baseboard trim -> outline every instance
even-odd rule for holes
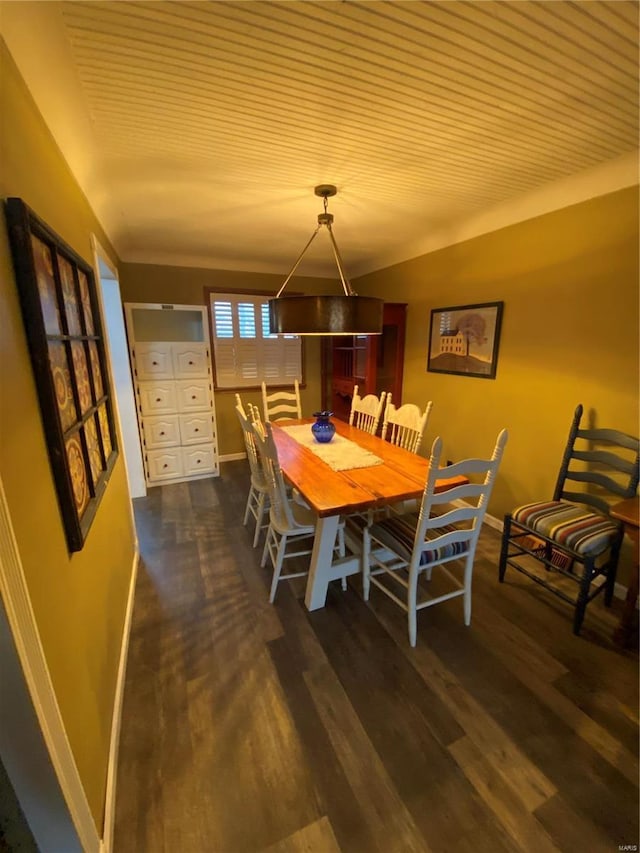
[[[219,458],[219,462],[235,461],[239,460],[246,459],[246,453],[241,452],[239,453],[233,453],[221,455]]]
[[[497,518],[487,513],[486,512],[484,519],[484,524],[486,524],[490,527],[499,531],[502,532],[504,528],[504,524],[503,520]],[[627,587],[617,582],[615,583],[614,590],[614,597],[624,600],[626,599],[627,591]],[[464,506],[464,501],[460,500],[452,502],[455,504],[460,506]],[[640,609],[640,598],[636,604],[636,609]]]
[[[130,637],[135,596],[136,583],[139,561],[139,551],[136,544],[136,551],[134,555],[125,617],[114,701],[111,730],[104,811],[103,837],[100,844],[100,853],[112,853],[115,817],[117,774],[122,713]]]

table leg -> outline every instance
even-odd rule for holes
[[[328,584],[331,580],[351,574],[359,573],[360,567],[359,557],[349,556],[335,560],[333,558],[339,519],[338,515],[319,518],[317,523],[305,596],[305,606],[311,611],[325,607]]]

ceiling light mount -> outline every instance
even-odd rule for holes
[[[332,231],[333,215],[327,212],[328,198],[337,195],[336,186],[322,183],[314,188],[315,195],[324,198],[324,212],[318,215],[318,225],[297,259],[275,297],[269,300],[270,331],[276,334],[321,335],[381,334],[382,328],[383,300],[369,297],[360,297],[353,289],[345,273],[339,250]],[[299,265],[306,252],[318,233],[323,227],[327,230],[345,295],[297,296],[282,296],[283,291]]]

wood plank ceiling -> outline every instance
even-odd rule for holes
[[[189,258],[212,266],[287,270],[311,232],[322,204],[312,193],[315,183],[337,183],[340,192],[329,208],[336,218],[335,232],[350,273],[375,268],[432,229],[441,229],[570,176],[633,152],[638,148],[638,4],[634,2],[537,2],[361,0],[330,1],[228,0],[224,2],[65,2],[58,5],[93,131],[95,160],[100,164],[105,190],[117,196],[124,227],[113,238],[124,259]]]

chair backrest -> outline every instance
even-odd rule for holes
[[[299,526],[294,519],[286,487],[279,462],[277,448],[274,441],[270,422],[255,421],[253,425],[255,439],[270,500],[270,521],[281,531],[285,529],[294,530]]]
[[[298,379],[295,379],[293,391],[289,391],[285,389],[277,389],[270,394],[268,393],[266,383],[262,381],[262,394],[264,417],[265,421],[269,421],[284,418],[302,418],[302,411]]]
[[[386,404],[381,437],[388,440],[393,444],[404,448],[414,453],[418,452],[428,420],[432,406],[432,401],[428,402],[423,413],[416,404],[409,403],[396,407],[392,402],[392,394],[388,393],[386,399]]]
[[[376,433],[382,413],[387,392],[383,392],[379,398],[371,393],[361,398],[358,392],[358,384],[354,387],[350,413],[349,418],[349,424],[372,434]]]
[[[612,504],[635,495],[639,480],[639,462],[640,440],[622,432],[610,429],[580,429],[583,407],[580,403],[576,408],[556,485],[553,499],[585,504],[607,515]],[[576,483],[582,484],[580,491],[576,490]]]
[[[256,485],[262,485],[264,488],[264,476],[255,441],[255,435],[250,418],[246,413],[239,394],[236,394],[236,404],[235,409],[242,429],[244,442],[251,473],[252,482]],[[250,409],[251,411],[251,404],[249,404]]]
[[[432,446],[427,480],[422,499],[413,547],[411,565],[415,570],[420,563],[430,562],[441,563],[464,556],[473,556],[484,517],[508,436],[507,430],[502,428],[497,439],[490,459],[470,458],[441,468],[442,441],[439,437],[435,439]],[[436,480],[462,476],[468,479],[468,483],[437,493]],[[464,506],[455,505],[451,508],[434,514],[433,509],[447,504],[451,505],[460,501],[464,502]],[[437,558],[427,558],[426,554],[436,554]]]

